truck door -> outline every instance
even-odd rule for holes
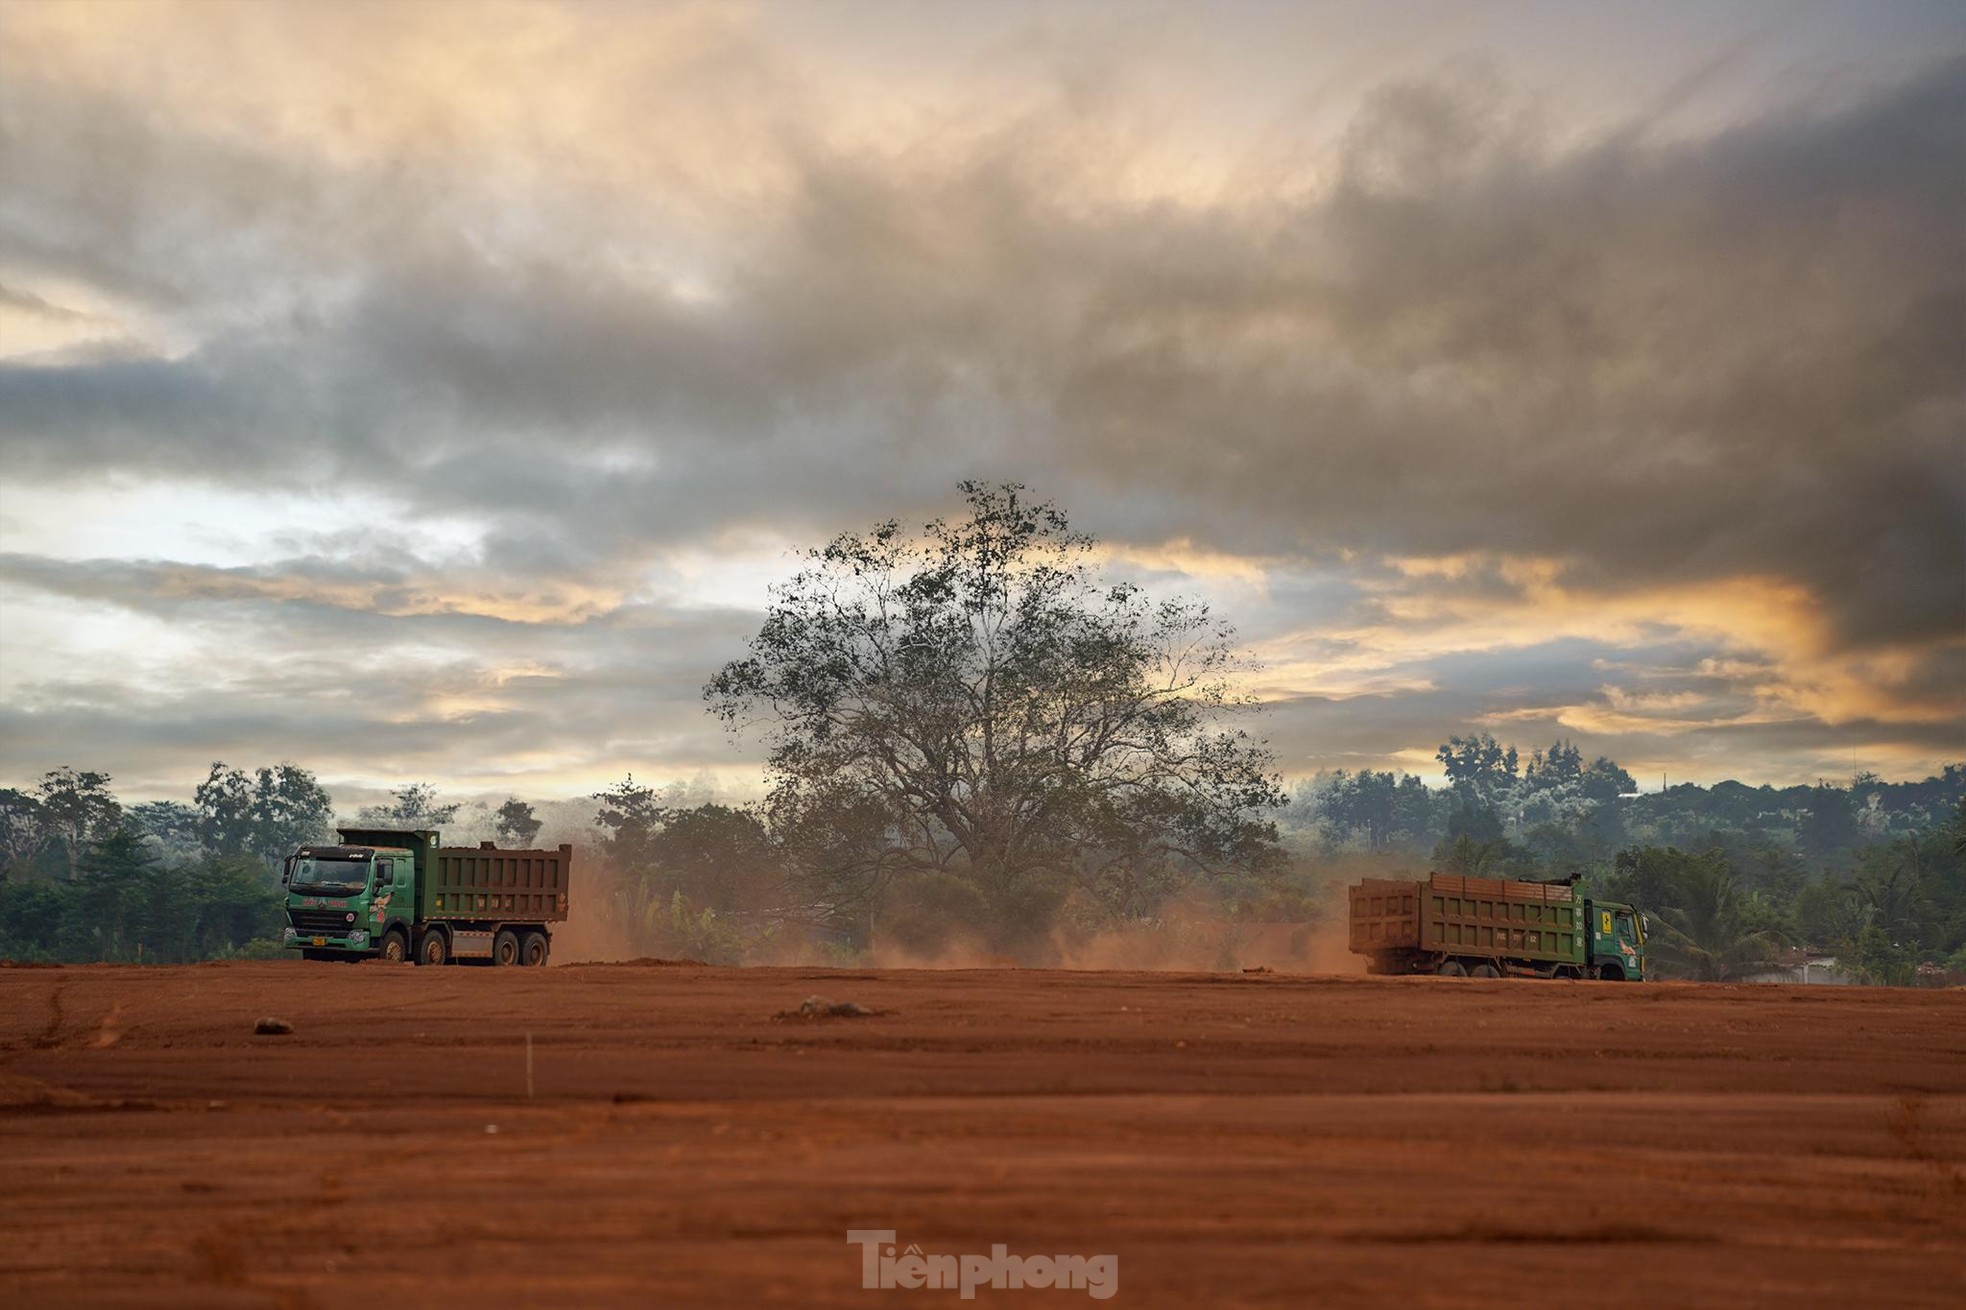
[[[413,900],[409,887],[411,865],[407,855],[377,857],[372,906],[372,934],[377,940],[390,924],[400,922],[407,925],[410,919]]]
[[[1613,914],[1616,949],[1630,979],[1638,980],[1643,978],[1642,955],[1642,938],[1634,912],[1628,909],[1620,909]]]
[[[1588,968],[1591,976],[1636,979],[1641,977],[1636,926],[1630,907],[1590,902],[1587,909],[1589,950]]]

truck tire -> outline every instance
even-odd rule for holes
[[[549,942],[545,933],[531,931],[523,934],[519,940],[519,962],[526,967],[540,967],[546,965],[549,954]]]
[[[510,929],[501,929],[496,934],[493,941],[491,962],[495,966],[502,967],[516,965],[520,960],[520,941],[518,935]]]
[[[408,960],[409,952],[405,934],[400,931],[392,930],[384,934],[379,946],[378,957],[386,963],[401,964]]]
[[[1482,963],[1477,965],[1470,971],[1472,976],[1479,978],[1498,978],[1502,976],[1501,971],[1492,964],[1488,963]]]
[[[433,929],[424,934],[418,950],[417,961],[420,965],[439,966],[446,964],[449,956],[447,939],[442,929]]]
[[[1459,961],[1450,959],[1442,962],[1436,971],[1440,976],[1451,977],[1464,977],[1467,971]]]
[[[1599,979],[1607,981],[1624,981],[1628,979],[1623,967],[1615,963],[1606,963],[1599,968],[1598,975]]]

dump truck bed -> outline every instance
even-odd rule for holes
[[[573,848],[565,844],[553,850],[497,850],[488,844],[482,847],[438,847],[434,853],[433,866],[419,882],[421,920],[502,920],[555,923],[566,919]]]
[[[1585,954],[1582,894],[1572,885],[1434,874],[1426,881],[1368,879],[1350,888],[1350,950],[1368,955],[1400,951],[1419,951],[1475,957],[1504,957],[1555,963],[1582,964]]]

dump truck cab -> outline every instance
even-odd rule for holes
[[[1601,901],[1586,901],[1586,916],[1589,924],[1588,961],[1590,976],[1601,979],[1638,981],[1644,979],[1644,918],[1633,906]]]
[[[415,928],[417,852],[405,846],[352,844],[302,846],[286,863],[287,923],[283,942],[309,959],[361,959],[372,955],[398,962],[409,959]]]

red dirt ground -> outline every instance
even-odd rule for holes
[[[1025,971],[845,971],[586,964],[539,971],[270,963],[161,968],[0,969],[0,1300],[10,1305],[356,1306],[957,1305],[955,1290],[863,1290],[848,1228],[892,1229],[932,1253],[1117,1254],[1119,1295],[1100,1303],[1081,1290],[983,1290],[977,1301],[1004,1306],[1966,1305],[1966,993],[1858,989]],[[814,992],[885,1013],[821,1021],[777,1019]],[[259,1015],[289,1019],[291,1036],[254,1036]],[[533,1042],[534,1097],[526,1098],[526,1034]]]

